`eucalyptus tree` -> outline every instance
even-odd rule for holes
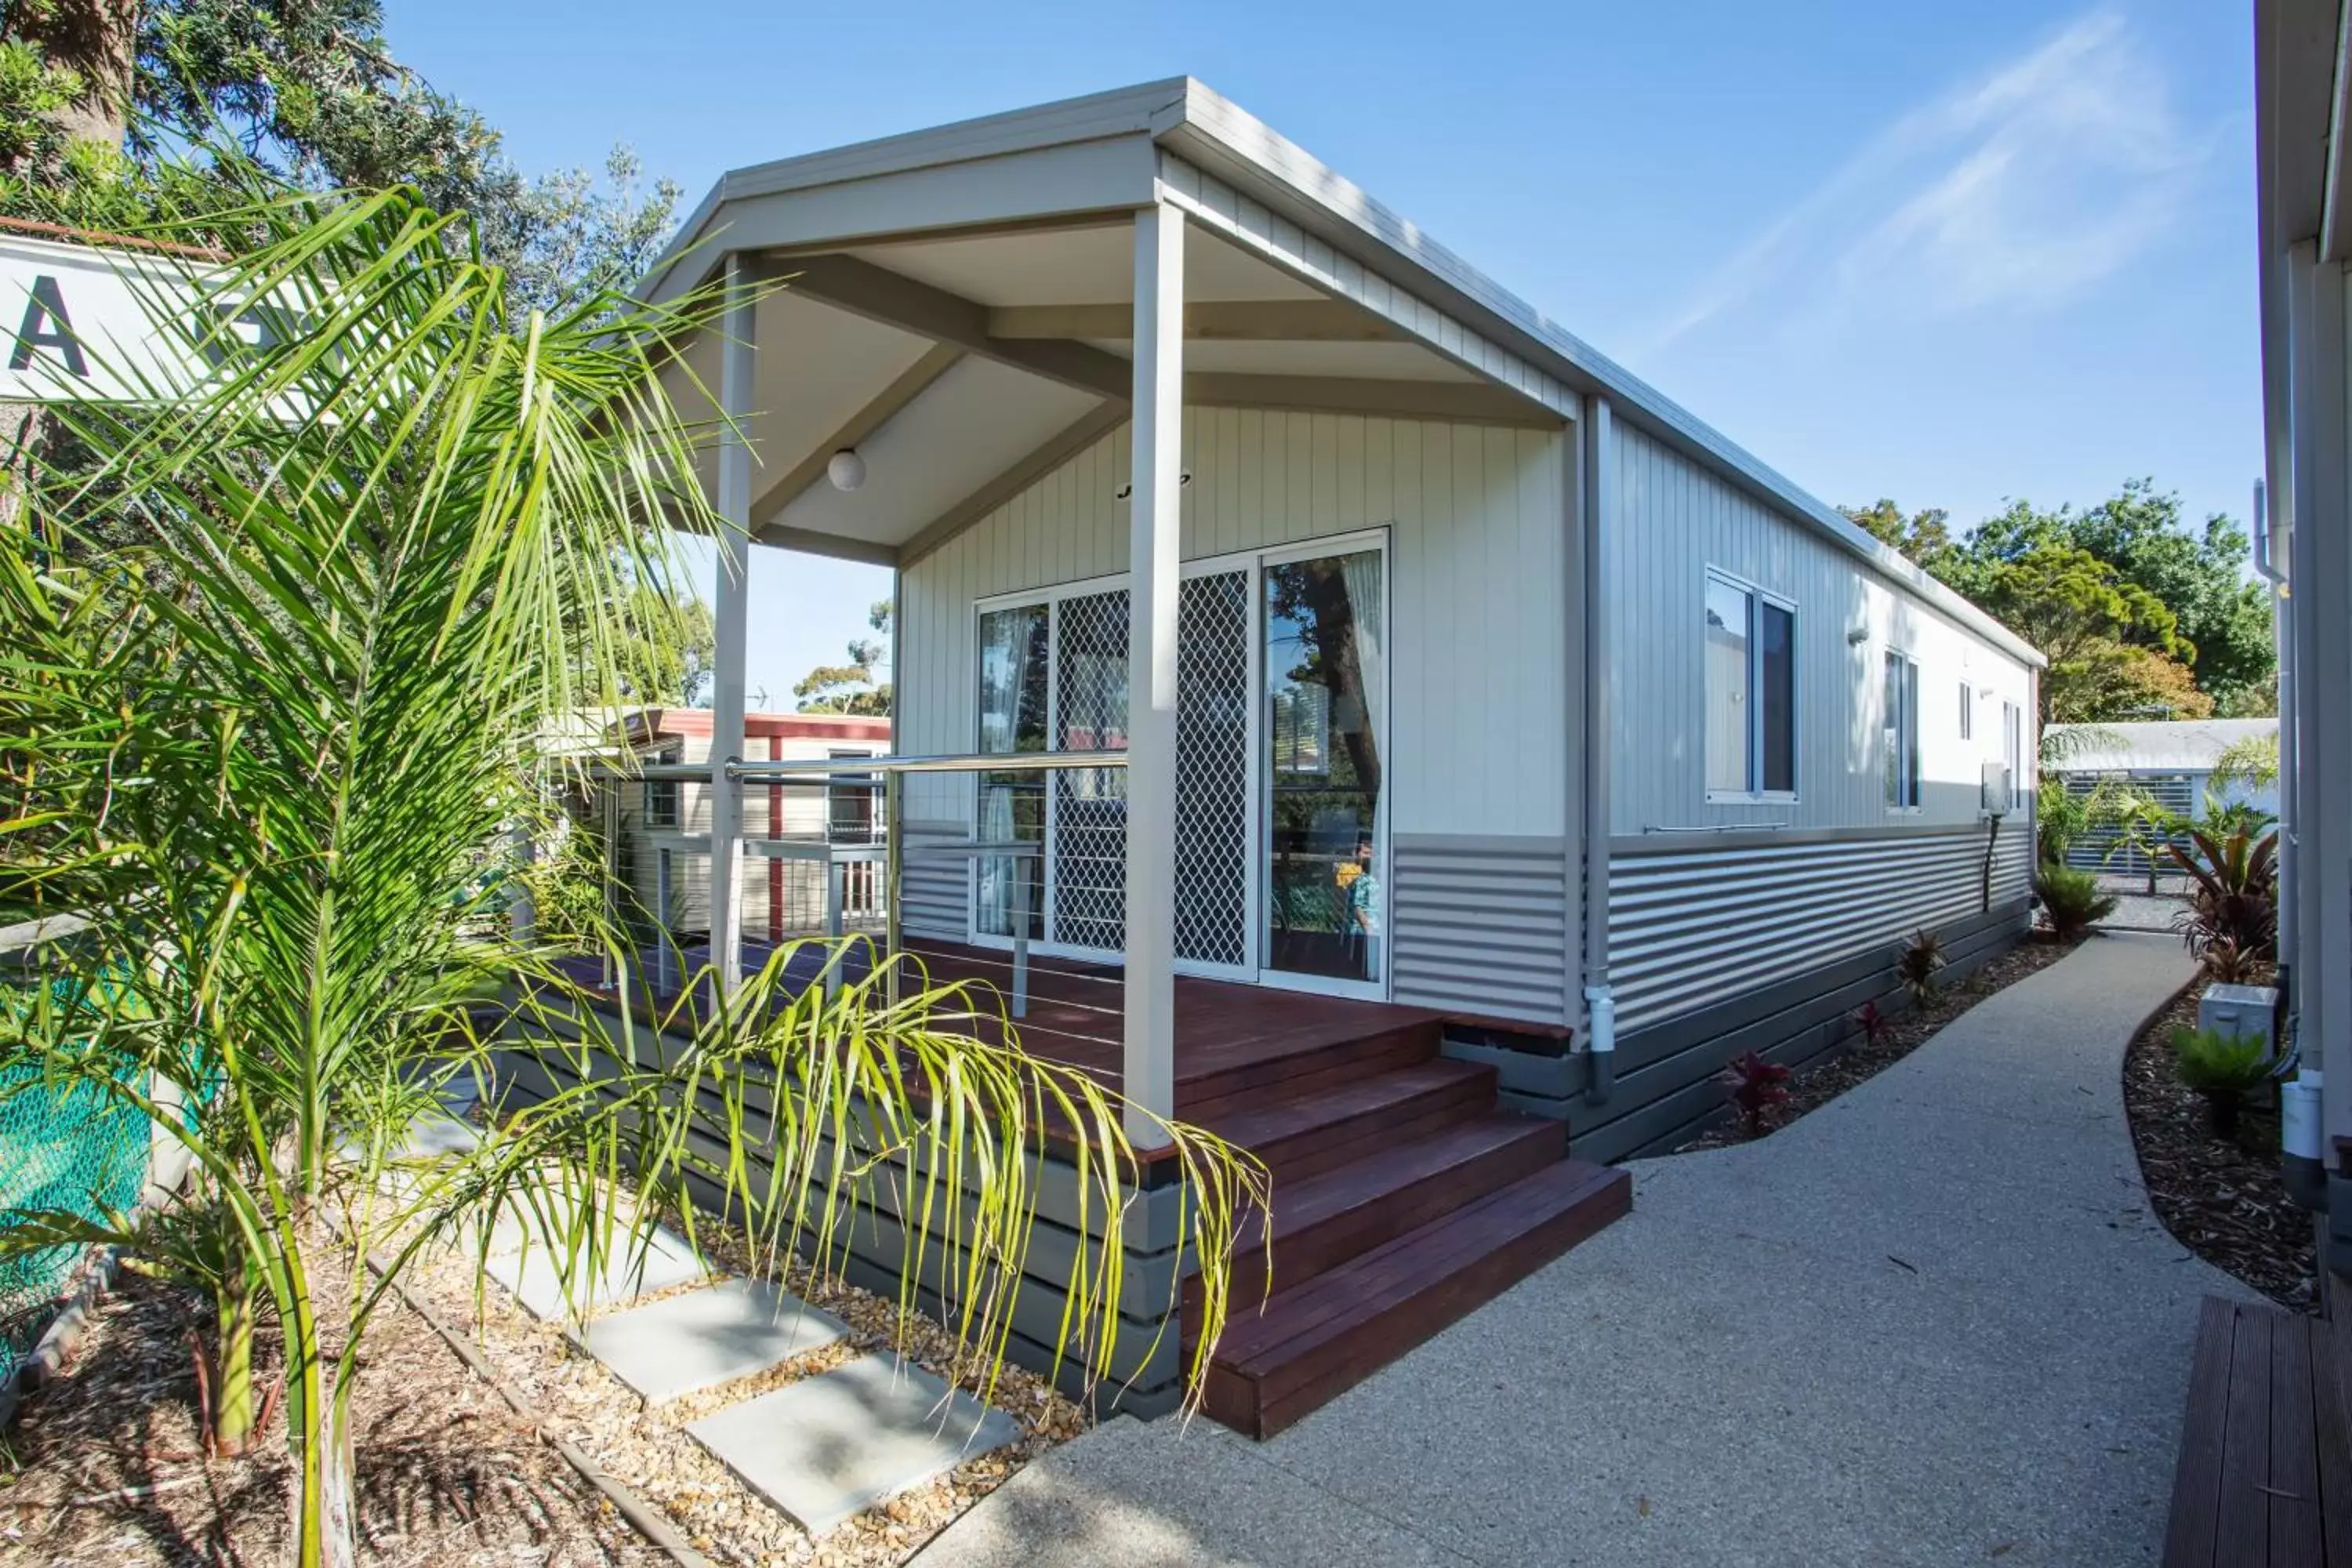
[[[77,1242],[116,1244],[215,1288],[228,1336],[244,1283],[282,1342],[299,1563],[349,1563],[354,1547],[352,1405],[363,1342],[393,1282],[429,1247],[457,1242],[486,1256],[503,1215],[534,1211],[574,1280],[645,1242],[615,1215],[671,1209],[698,1171],[762,1249],[837,1268],[854,1215],[879,1192],[937,1246],[907,1260],[902,1305],[931,1290],[980,1371],[1001,1367],[1036,1203],[1036,1149],[1048,1139],[1077,1166],[1087,1231],[1059,1338],[1097,1375],[1114,1370],[1125,1196],[1137,1161],[1115,1099],[1083,1075],[1025,1054],[988,998],[905,976],[793,994],[776,963],[736,994],[694,984],[658,1050],[628,1030],[570,1047],[575,1087],[492,1118],[468,1147],[429,1158],[409,1154],[412,1132],[453,1090],[491,1081],[500,1042],[592,1016],[571,969],[500,919],[499,879],[483,872],[528,787],[544,721],[627,686],[648,614],[643,584],[674,582],[649,521],[717,529],[694,477],[696,447],[715,434],[679,416],[659,376],[720,301],[648,309],[601,289],[526,313],[468,224],[408,192],[272,197],[237,216],[263,241],[221,268],[156,286],[153,319],[215,370],[196,387],[156,383],[135,404],[75,406],[68,415],[102,470],[43,492],[0,532],[0,923],[71,911],[87,925],[51,956],[66,999],[8,1013],[0,1058],[42,1068],[27,1093],[78,1088],[137,1109],[191,1153],[195,1177],[173,1220],[62,1207],[0,1221],[0,1254]],[[1236,1212],[1265,1195],[1264,1168],[1202,1131],[1168,1126],[1207,1297],[1192,1371],[1196,1387],[1223,1318]],[[257,347],[220,312],[184,308],[196,289],[267,324]],[[222,1343],[216,1375],[249,1375],[249,1355]],[[113,521],[123,508],[154,522],[130,543]],[[250,1415],[250,1389],[214,1404]]]

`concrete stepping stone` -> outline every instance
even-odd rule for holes
[[[648,1400],[661,1402],[755,1373],[843,1338],[849,1331],[840,1320],[786,1293],[772,1281],[735,1278],[699,1290],[599,1318],[572,1335],[573,1341]]]
[[[969,1459],[1017,1440],[1022,1431],[1013,1419],[958,1389],[951,1395],[942,1379],[895,1356],[873,1354],[724,1409],[690,1425],[686,1430],[745,1482],[814,1536],[904,1490],[929,1481]]]
[[[572,1280],[572,1302],[585,1312],[706,1277],[708,1268],[684,1240],[666,1227],[656,1227],[644,1248],[617,1225],[595,1278]],[[556,1319],[568,1315],[561,1269],[562,1252],[541,1240],[520,1250],[490,1259],[487,1270],[490,1278],[513,1293],[527,1310],[541,1319]]]

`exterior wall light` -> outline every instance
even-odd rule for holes
[[[867,470],[866,462],[855,449],[844,448],[835,453],[827,463],[827,477],[836,489],[845,492],[856,491],[866,480]]]

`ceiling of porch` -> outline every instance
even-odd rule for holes
[[[751,438],[756,459],[751,526],[762,542],[882,560],[917,552],[1120,422],[1131,378],[1133,228],[1125,221],[858,246],[772,259],[782,287],[759,305]],[[1540,423],[1540,409],[1513,410],[1507,394],[1361,307],[1328,295],[1195,226],[1186,237],[1187,401],[1199,404],[1502,417]],[[668,380],[688,416],[711,418],[721,356],[716,333],[702,333]],[[827,460],[843,447],[860,453],[867,477],[856,491],[839,490],[825,477]],[[716,458],[705,448],[703,481],[712,482]]]

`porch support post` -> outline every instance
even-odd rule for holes
[[[710,955],[723,994],[739,990],[742,980],[742,784],[729,775],[725,764],[743,753],[751,461],[744,427],[753,395],[756,270],[750,258],[738,254],[727,259],[729,302],[724,315],[719,399],[723,416],[717,456],[716,507],[723,525],[716,543],[714,683],[709,786],[710,812],[709,898]]]
[[[1172,1118],[1174,1108],[1172,990],[1181,431],[1182,412],[1183,218],[1175,209],[1158,203],[1136,215],[1131,444],[1129,679],[1124,943],[1124,1092],[1131,1103],[1126,1131],[1138,1146],[1164,1144],[1165,1135],[1140,1112]]]

